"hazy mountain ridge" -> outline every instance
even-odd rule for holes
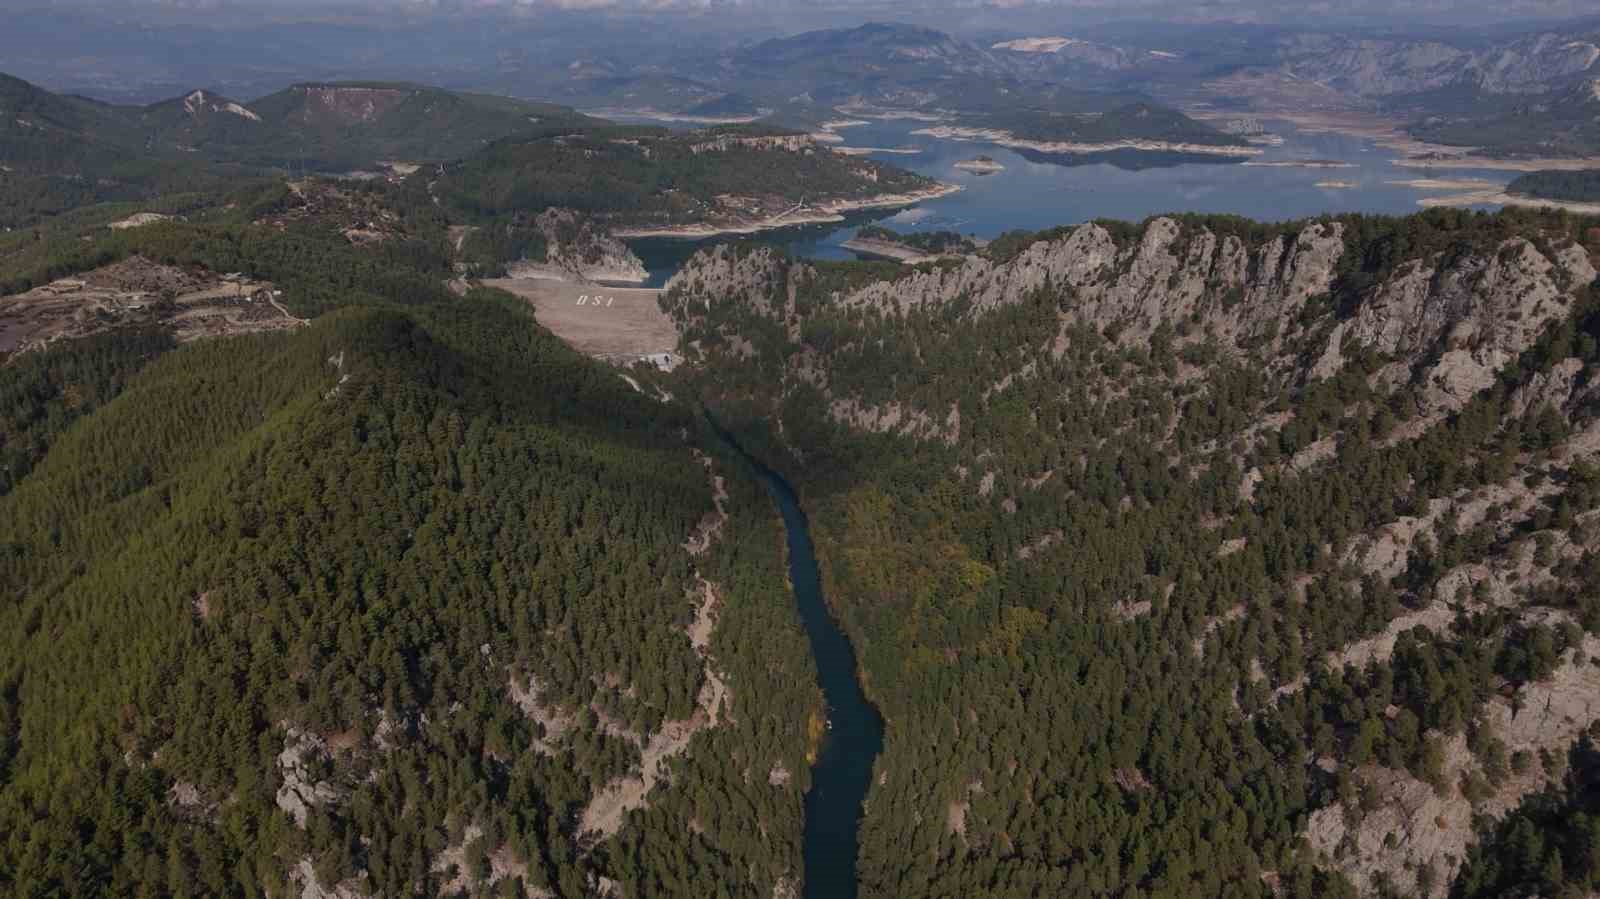
[[[1365,96],[1417,93],[1449,85],[1470,84],[1490,93],[1536,93],[1570,86],[1586,75],[1600,74],[1600,28],[1584,33],[1543,33],[1494,43],[1486,47],[1458,46],[1436,41],[1362,40],[1329,36],[1301,36],[1288,41],[1279,51],[1287,71],[1298,77],[1314,79]]]
[[[1600,69],[1595,75],[1569,87],[1534,96],[1518,95],[1508,109],[1475,114],[1469,113],[1428,117],[1410,126],[1410,134],[1423,139],[1448,144],[1486,148],[1500,154],[1530,156],[1587,156],[1600,152]]]
[[[398,83],[366,82],[300,84],[245,104],[202,89],[147,106],[118,106],[56,95],[16,79],[7,79],[3,101],[13,137],[0,146],[0,160],[19,168],[44,166],[49,156],[40,149],[61,140],[145,158],[185,159],[284,167],[295,165],[321,170],[371,167],[383,159],[416,162],[443,161],[468,154],[493,140],[518,134],[536,134],[596,123],[569,108]]]

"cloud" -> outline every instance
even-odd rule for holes
[[[678,12],[881,14],[889,18],[940,10],[1082,15],[1094,18],[1140,18],[1167,21],[1220,20],[1265,21],[1310,25],[1320,18],[1347,19],[1371,15],[1418,20],[1477,21],[1572,17],[1595,14],[1594,0],[1414,0],[1400,5],[1390,0],[912,0],[903,3],[886,0],[334,0],[333,4],[322,0],[123,0],[123,8],[144,8],[172,13],[228,10],[235,13],[254,11],[268,16],[288,12],[384,10],[463,13],[479,12],[594,11],[657,13]],[[46,6],[59,9],[107,8],[106,0],[47,0]]]

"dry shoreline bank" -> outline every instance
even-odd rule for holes
[[[854,237],[840,244],[842,248],[861,254],[890,260],[907,264],[913,264],[939,259],[939,255],[928,254],[909,246],[895,242],[870,238]]]
[[[1248,157],[1262,154],[1264,150],[1251,146],[1199,144],[1138,139],[1125,139],[1101,142],[1036,141],[1018,138],[1010,132],[998,129],[988,129],[954,126],[937,126],[914,130],[913,134],[955,141],[988,143],[1014,149],[1025,149],[1048,154],[1085,155],[1123,151],[1158,152],[1235,157]]]
[[[619,229],[612,231],[613,236],[624,239],[659,238],[700,239],[722,236],[746,235],[781,228],[812,224],[829,224],[843,221],[845,213],[870,209],[912,206],[924,201],[949,195],[963,189],[958,185],[940,183],[925,190],[901,194],[886,194],[869,198],[828,201],[751,221],[722,224],[705,224]]]
[[[1600,168],[1600,157],[1558,157],[1511,159],[1474,155],[1473,148],[1430,143],[1416,139],[1403,131],[1404,122],[1374,113],[1355,111],[1314,111],[1273,110],[1249,113],[1255,118],[1265,121],[1277,120],[1290,123],[1296,130],[1307,133],[1333,133],[1367,139],[1381,147],[1397,152],[1402,157],[1392,161],[1395,166],[1426,169],[1472,169],[1523,172],[1543,170],[1575,171]],[[1185,114],[1202,121],[1237,117],[1238,113],[1201,108],[1187,108]]]

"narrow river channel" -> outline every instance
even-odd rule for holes
[[[883,721],[860,687],[853,648],[826,606],[806,518],[791,487],[777,474],[754,462],[776,499],[786,527],[790,574],[798,607],[814,656],[830,720],[818,758],[812,769],[812,785],[805,798],[804,858],[806,899],[854,899],[857,895],[856,863],[862,804],[870,785],[874,760],[882,748]]]

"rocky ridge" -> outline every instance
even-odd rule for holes
[[[1190,344],[1214,339],[1226,354],[1253,353],[1283,379],[1336,376],[1356,353],[1368,352],[1392,360],[1375,379],[1388,392],[1408,384],[1419,384],[1424,415],[1453,412],[1494,382],[1495,373],[1531,346],[1546,327],[1570,314],[1579,293],[1596,279],[1596,269],[1587,251],[1575,244],[1541,247],[1525,237],[1511,237],[1481,252],[1406,261],[1356,298],[1343,316],[1333,306],[1347,248],[1341,220],[1314,221],[1256,244],[1167,217],[1148,221],[1137,239],[1117,240],[1103,225],[1090,223],[1033,243],[1005,262],[973,253],[952,264],[913,267],[898,277],[834,293],[836,306],[888,314],[965,301],[971,318],[1023,301],[1046,287],[1070,294],[1061,311],[1063,338],[1070,325],[1088,325],[1127,345],[1142,345],[1159,329],[1183,329]],[[720,246],[697,254],[667,285],[668,302],[686,325],[719,304],[740,303],[754,313],[796,325],[795,290],[814,278],[812,269],[764,249],[741,251]],[[922,414],[943,421],[949,410],[922,410]]]
[[[1409,418],[1373,441],[1386,448],[1417,439],[1488,400],[1508,427],[1536,430],[1545,417],[1561,423],[1549,445],[1508,457],[1503,473],[1475,488],[1420,495],[1410,510],[1339,545],[1329,580],[1359,592],[1365,579],[1397,587],[1401,595],[1393,615],[1319,649],[1309,662],[1336,669],[1386,663],[1402,639],[1455,639],[1464,612],[1497,616],[1509,626],[1574,630],[1575,617],[1548,599],[1584,590],[1580,574],[1600,549],[1600,516],[1584,498],[1600,461],[1600,365],[1533,351],[1578,310],[1594,308],[1595,253],[1563,232],[1514,216],[1514,228],[1470,227],[1440,238],[1419,228],[1407,234],[1410,249],[1377,265],[1370,262],[1387,233],[1354,216],[1251,231],[1196,219],[1156,218],[1136,231],[1092,223],[1043,235],[1007,255],[978,254],[860,281],[768,249],[721,247],[702,252],[670,283],[664,301],[685,336],[688,359],[768,362],[781,349],[785,396],[820,389],[824,416],[849,429],[952,444],[962,454],[961,481],[981,499],[1015,515],[1018,500],[1048,481],[1055,468],[1024,470],[980,442],[987,423],[981,416],[963,432],[960,414],[996,402],[1091,332],[1118,351],[1136,355],[1164,343],[1175,358],[1167,369],[1141,371],[1173,388],[1207,389],[1208,358],[1263,374],[1267,397],[1286,397],[1334,379],[1361,383],[1366,401],[1414,408]],[[1442,788],[1372,761],[1343,773],[1337,759],[1308,759],[1325,776],[1353,777],[1367,813],[1351,812],[1337,802],[1319,808],[1300,832],[1321,860],[1371,896],[1385,880],[1403,890],[1441,896],[1485,825],[1560,778],[1558,767],[1523,764],[1512,776],[1491,776],[1460,733],[1428,732],[1444,756]],[[809,344],[810,321],[880,323],[851,340],[914,332],[895,323],[926,313],[957,328],[986,329],[1009,320],[998,314],[1026,303],[1035,314],[1056,316],[1055,339],[1017,350],[1017,363],[977,399],[946,407],[921,401],[937,391],[878,390],[871,399],[841,387],[851,375],[833,368],[838,355]],[[1600,682],[1595,681],[1593,636],[1565,652],[1553,673],[1525,683],[1496,683],[1494,696],[1475,710],[1476,722],[1522,759],[1562,758],[1576,737],[1600,721]],[[1231,464],[1291,428],[1303,410],[1288,402],[1255,409],[1235,434],[1203,445],[1169,443],[1168,459],[1195,472]],[[1262,515],[1254,487],[1267,480],[1310,478],[1339,461],[1347,434],[1337,428],[1244,475],[1240,507]],[[1488,548],[1444,565],[1423,587],[1406,586],[1408,569],[1462,533]],[[1258,659],[1245,667],[1244,687],[1258,690],[1257,710],[1306,688],[1305,674],[1272,680]],[[1263,610],[1243,603],[1199,627],[1195,655],[1205,657],[1214,632],[1235,633]],[[1059,551],[1059,531],[1037,531],[1014,553],[1017,564]],[[1225,518],[1200,523],[1217,532],[1217,556],[1257,550],[1242,538],[1232,539]],[[1115,605],[1110,617],[1127,625],[1153,612],[1137,595]],[[1084,388],[1111,398],[1128,388],[1112,376]],[[912,345],[906,359],[942,350],[942,343]],[[1340,422],[1362,421],[1352,406]]]
[[[541,233],[546,242],[546,255],[543,262],[524,261],[508,265],[508,273],[513,277],[590,281],[643,282],[650,277],[642,262],[625,243],[595,224],[592,220],[570,209],[550,208],[533,218],[532,226]]]

